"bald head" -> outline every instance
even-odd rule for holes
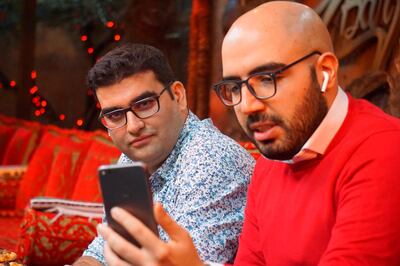
[[[291,2],[277,1],[273,1],[261,5],[241,16],[231,27],[224,39],[222,50],[223,53],[234,45],[236,48],[238,43],[249,42],[249,44],[265,45],[265,48],[271,49],[271,51],[283,53],[287,52],[293,54],[301,55],[312,51],[329,52],[333,52],[333,45],[328,31],[325,25],[319,16],[310,8],[302,4]]]

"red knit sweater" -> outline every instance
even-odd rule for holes
[[[400,265],[400,121],[385,114],[379,109],[365,101],[349,98],[349,111],[343,124],[322,157],[292,165],[260,158],[257,163],[249,189],[244,225],[239,244],[239,248],[235,264],[240,266],[251,265],[286,266],[293,265],[371,265],[375,266]]]

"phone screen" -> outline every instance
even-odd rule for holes
[[[153,211],[151,191],[148,183],[148,179],[141,164],[135,164],[131,165],[106,165],[100,166],[98,170],[99,174],[100,183],[104,204],[107,222],[111,228],[130,242],[139,247],[140,245],[124,228],[111,217],[110,210],[116,206],[121,207],[143,222],[148,227],[157,235],[158,235],[157,225],[153,215]]]

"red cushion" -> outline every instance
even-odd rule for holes
[[[40,128],[39,124],[34,123],[30,123],[28,127],[25,123],[18,127],[7,145],[7,146],[2,163],[4,165],[27,164],[37,144],[40,133]]]
[[[42,136],[40,144],[36,149],[29,164],[27,171],[23,177],[20,184],[20,188],[18,192],[16,208],[22,210],[27,205],[30,199],[36,196],[41,196],[48,195],[55,196],[64,195],[64,189],[66,194],[71,194],[75,183],[72,179],[78,172],[89,144],[83,137],[83,132],[74,130],[63,130],[52,126],[48,126],[46,131]],[[72,169],[68,169],[69,165]]]
[[[0,114],[0,124],[9,124],[9,125],[18,123],[19,120],[20,122],[20,120],[14,117],[7,116]]]
[[[101,164],[107,164],[116,163],[120,155],[120,151],[116,148],[112,142],[106,134],[98,132],[96,132],[93,138],[88,152],[83,165],[80,171],[77,182],[75,186],[72,198],[74,200],[94,202],[102,202],[101,192],[100,191],[98,182],[97,169]]]
[[[10,211],[15,209],[15,205],[16,197],[19,187],[20,181],[22,176],[26,170],[26,166],[4,166],[0,168],[0,210],[6,210]],[[0,218],[2,215],[0,212]]]
[[[0,247],[3,248],[13,251],[16,251],[17,247],[18,237],[20,231],[21,217],[0,217]]]
[[[87,218],[75,216],[61,216],[53,222],[52,220],[56,214],[34,210],[29,208],[25,212],[23,220],[22,227],[17,249],[18,256],[22,259],[25,264],[30,265],[58,265],[71,264],[79,257],[96,235],[96,227],[101,219],[94,219],[90,220]]]
[[[0,124],[0,162],[2,162],[8,144],[13,135],[16,130],[16,126],[12,125],[4,125]]]
[[[70,198],[73,192],[79,172],[81,168],[87,153],[90,144],[90,140],[75,138],[74,140],[68,137],[64,138],[60,138],[60,143],[59,150],[56,154],[51,167],[51,171],[49,175],[45,193],[44,194],[45,196],[62,198]]]

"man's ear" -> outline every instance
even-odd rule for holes
[[[333,53],[327,52],[321,55],[318,60],[317,65],[316,71],[318,78],[319,83],[324,92],[336,91],[336,90],[338,83],[337,81],[338,61],[336,57]]]
[[[186,91],[184,85],[179,81],[175,81],[170,85],[172,94],[173,94],[174,98],[174,100],[178,103],[181,110],[185,110],[186,111],[188,107],[187,108],[187,104]]]

